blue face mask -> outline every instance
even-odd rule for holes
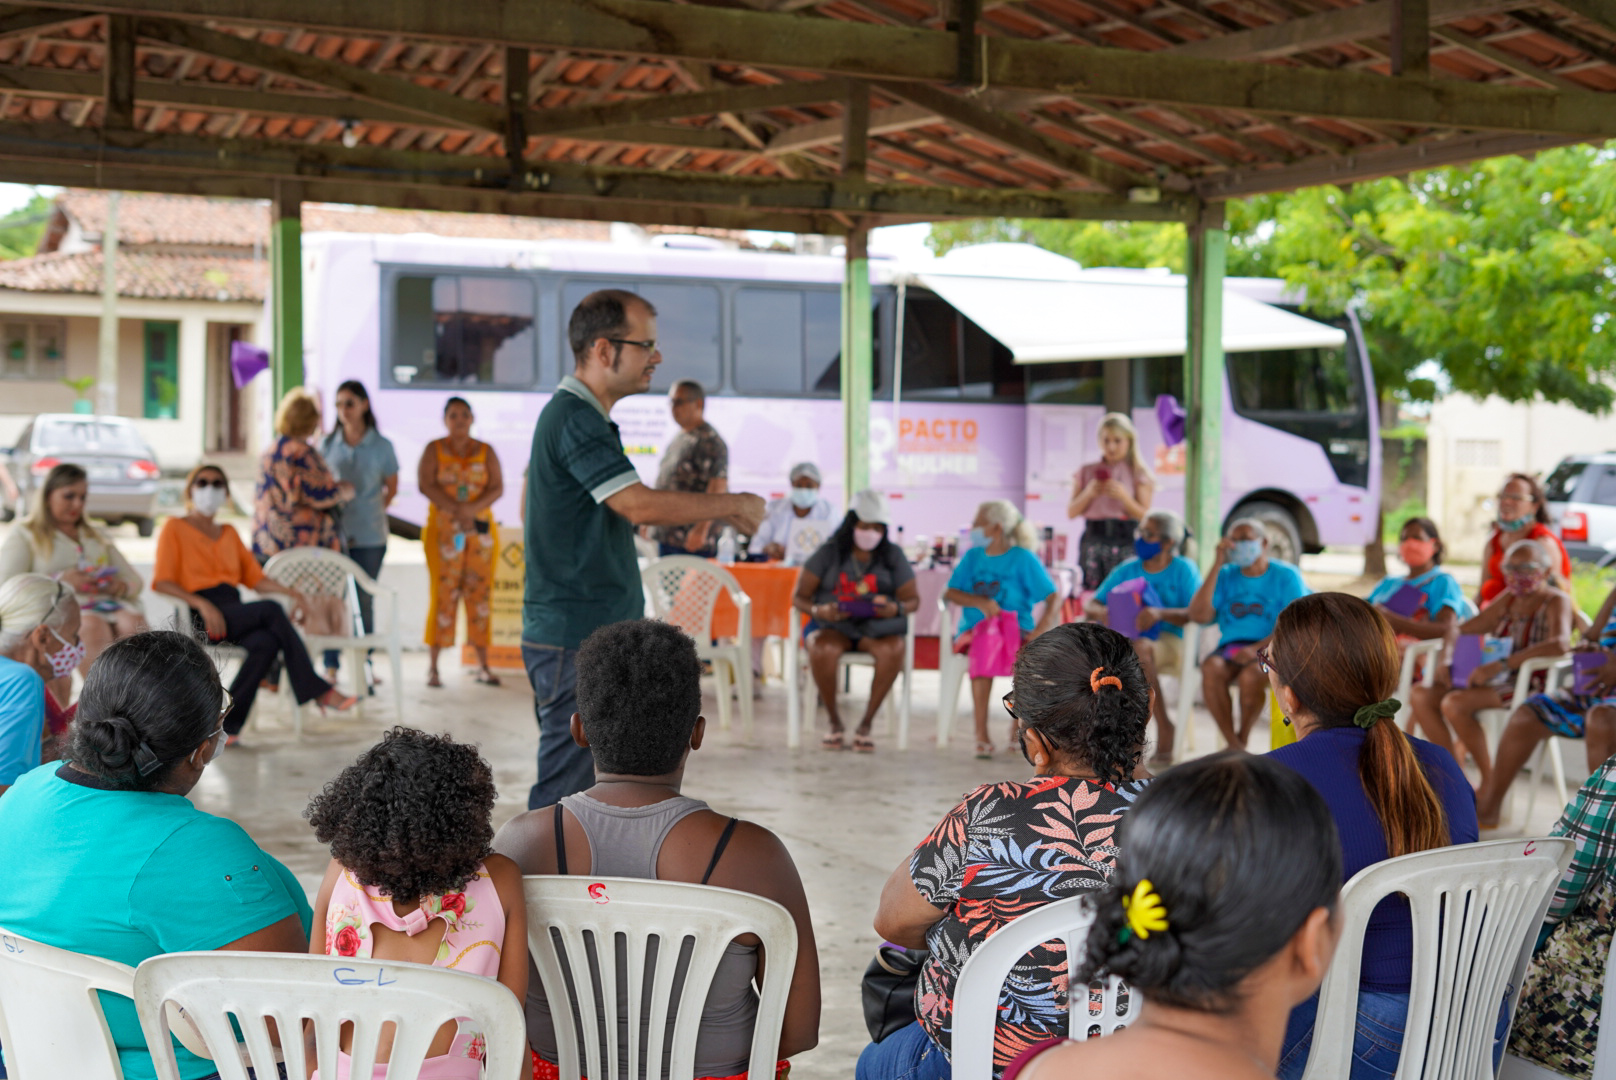
[[[813,487],[792,487],[789,494],[790,501],[796,507],[802,509],[811,509],[818,501],[818,489]]]
[[[970,530],[969,539],[969,545],[973,548],[985,548],[989,546],[990,541],[982,528],[974,527]]]
[[[1138,558],[1143,562],[1147,562],[1159,555],[1163,549],[1163,545],[1159,542],[1148,541],[1137,537],[1134,541],[1134,550]]]
[[[1511,532],[1522,530],[1528,528],[1536,518],[1530,516],[1517,519],[1508,519],[1501,515],[1496,519],[1496,523],[1502,531]]]
[[[1258,540],[1242,540],[1234,542],[1230,555],[1230,563],[1239,568],[1247,568],[1254,564],[1262,556],[1262,542]]]

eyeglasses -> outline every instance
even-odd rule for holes
[[[1015,706],[1012,693],[1005,694],[1002,700],[1002,705],[1008,715],[1012,718],[1020,722],[1020,718]]]
[[[1262,671],[1265,675],[1274,670],[1273,659],[1268,647],[1264,646],[1257,650],[1256,655],[1258,663]]]
[[[628,339],[604,338],[609,342],[620,346],[629,345],[637,346],[643,349],[648,353],[657,353],[657,339],[638,340]]]
[[[1524,495],[1500,492],[1496,497],[1499,502],[1523,503],[1536,501],[1531,494]]]
[[[221,720],[230,712],[233,707],[233,697],[227,689],[220,688],[223,695],[223,701],[219,713]],[[223,730],[222,722],[219,731]],[[218,731],[213,734],[217,735]]]

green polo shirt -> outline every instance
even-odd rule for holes
[[[591,390],[569,374],[542,411],[536,425],[528,473],[525,531],[526,566],[523,640],[531,644],[576,649],[591,632],[602,625],[643,617],[643,593],[631,523],[605,505],[605,499],[641,480],[624,451],[618,429]]]

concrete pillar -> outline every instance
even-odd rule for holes
[[[177,348],[177,375],[178,389],[177,418],[183,422],[190,442],[187,453],[194,452],[198,461],[206,450],[206,433],[211,426],[206,414],[208,366],[208,322],[203,314],[192,314],[181,318]]]
[[[1185,369],[1187,462],[1186,466],[1185,521],[1197,539],[1197,559],[1204,574],[1210,568],[1221,533],[1221,424],[1225,375],[1222,326],[1223,296],[1227,243],[1222,204],[1212,204],[1188,230],[1187,293],[1188,330]]]
[[[272,207],[271,257],[273,313],[272,318],[273,335],[272,364],[274,396],[276,405],[289,389],[303,384],[303,323],[302,306],[300,192],[294,184],[279,189]]]
[[[1133,361],[1128,358],[1103,360],[1103,393],[1105,410],[1109,413],[1121,413],[1131,417],[1132,394],[1131,366]]]
[[[853,494],[869,486],[869,425],[873,378],[873,318],[867,249],[867,229],[857,228],[848,234],[842,293],[841,392],[844,409],[844,470],[845,496],[850,505]]]
[[[102,300],[99,329],[97,383],[97,411],[104,415],[119,415],[119,328],[117,283],[118,215],[121,193],[114,191],[109,194],[107,211],[101,241],[103,259]]]

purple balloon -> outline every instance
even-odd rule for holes
[[[235,386],[238,391],[244,388],[249,381],[262,372],[268,369],[270,362],[269,353],[263,347],[241,340],[232,343],[230,358],[232,375]]]
[[[1168,448],[1185,441],[1185,427],[1187,415],[1185,410],[1174,396],[1169,394],[1162,394],[1156,398],[1155,408],[1164,443]]]

